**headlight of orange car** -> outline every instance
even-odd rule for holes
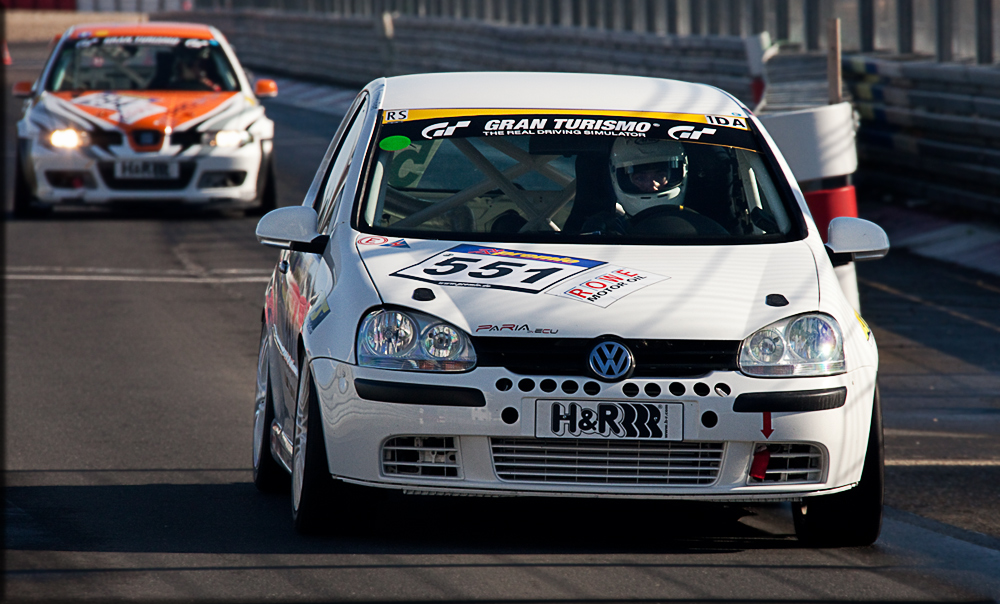
[[[85,131],[69,128],[56,130],[51,132],[48,138],[49,144],[53,147],[61,149],[75,149],[90,144],[90,139],[89,134]]]
[[[207,132],[202,135],[202,145],[229,148],[239,148],[253,141],[253,137],[248,131],[242,130],[222,130],[218,131]]]

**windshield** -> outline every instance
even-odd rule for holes
[[[613,240],[617,242],[724,243],[787,240],[802,237],[801,220],[792,219],[744,117],[664,114],[484,110],[450,111],[415,110],[384,113],[359,222],[363,231],[431,238],[500,241]]]
[[[100,38],[87,38],[68,42],[62,50],[49,77],[46,90],[53,92],[109,90],[159,90],[232,92],[240,89],[237,77],[223,50],[215,40],[154,36],[115,36]]]

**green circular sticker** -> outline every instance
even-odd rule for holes
[[[411,139],[405,136],[398,135],[396,136],[390,136],[380,141],[379,145],[380,149],[387,151],[396,151],[404,149],[411,144]]]

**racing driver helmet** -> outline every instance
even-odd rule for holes
[[[610,157],[611,180],[619,203],[627,215],[631,217],[646,209],[661,205],[682,206],[687,172],[687,159],[682,144],[675,141],[647,139],[618,138],[613,145]]]

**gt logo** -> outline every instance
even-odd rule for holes
[[[385,122],[394,121],[405,121],[408,117],[408,110],[391,110],[385,112]]]
[[[457,128],[461,128],[468,127],[471,123],[470,121],[465,120],[457,122],[455,125],[449,125],[449,122],[443,122],[431,125],[423,129],[421,133],[425,139],[431,139],[451,136]]]
[[[696,132],[694,126],[677,126],[672,128],[668,131],[668,135],[675,140],[687,139],[692,140],[699,140],[702,135],[712,135],[716,133],[716,128],[704,128]]]

